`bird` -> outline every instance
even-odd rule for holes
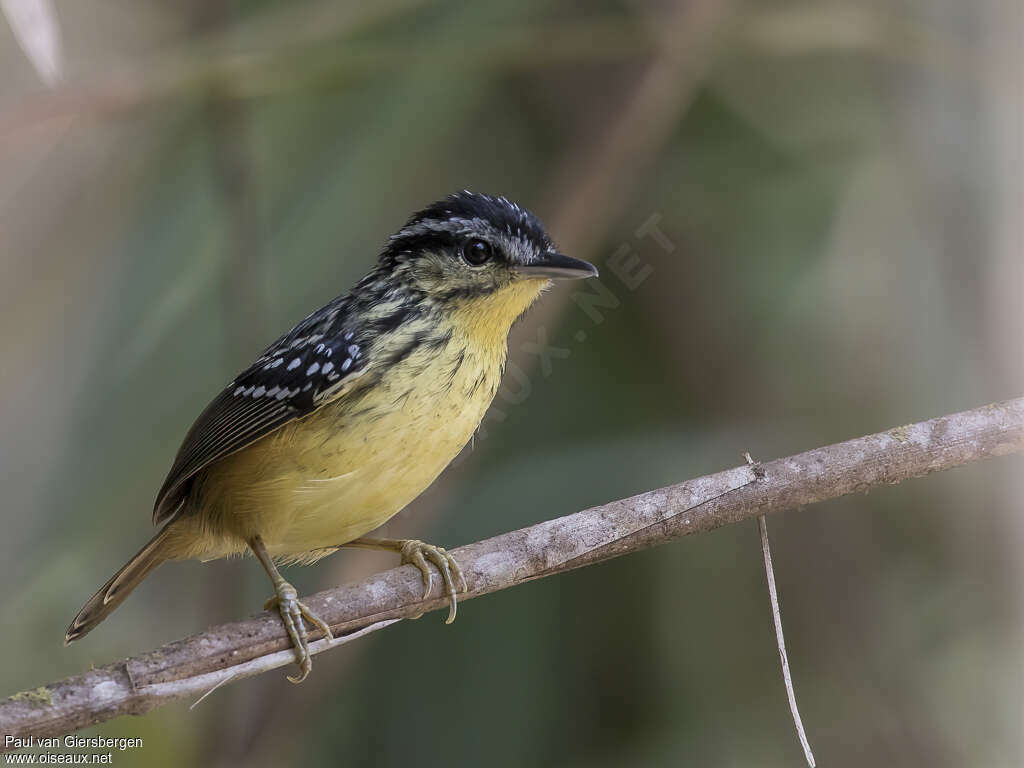
[[[449,603],[448,624],[455,618],[458,591],[468,589],[460,566],[446,549],[417,540],[366,537],[423,492],[473,437],[498,389],[508,357],[508,335],[514,323],[555,280],[597,277],[598,271],[591,263],[560,253],[535,214],[507,198],[463,190],[415,212],[385,244],[373,269],[350,290],[315,311],[270,345],[208,404],[188,431],[156,499],[152,518],[158,533],[87,601],[66,629],[65,645],[82,637],[98,625],[162,562],[255,555],[275,590],[263,608],[278,611],[294,650],[299,671],[290,681],[304,681],[312,667],[306,623],[331,638],[330,626],[304,604],[277,564],[309,564],[346,546],[390,550],[420,570],[427,597],[437,568]]]

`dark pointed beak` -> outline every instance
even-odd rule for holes
[[[541,279],[577,279],[594,277],[598,276],[598,269],[587,261],[574,258],[555,252],[549,252],[530,264],[516,266],[516,272],[523,277]]]

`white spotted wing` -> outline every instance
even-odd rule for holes
[[[293,420],[307,415],[335,394],[365,368],[365,358],[357,329],[347,327],[344,300],[338,300],[308,317],[273,344],[210,403],[188,432],[157,498],[154,509],[154,523],[159,524],[173,517],[181,506],[197,473],[219,460],[239,450]]]

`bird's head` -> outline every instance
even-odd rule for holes
[[[504,326],[504,332],[553,280],[594,277],[599,273],[591,263],[559,254],[536,215],[504,198],[464,191],[452,195],[414,214],[402,229],[391,237],[381,257],[381,268],[402,285],[430,298],[436,305],[465,316],[472,322],[484,320],[498,331]]]

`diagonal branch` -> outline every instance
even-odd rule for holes
[[[633,496],[455,549],[470,588],[466,600],[528,581],[602,561],[686,535],[951,468],[992,456],[1024,452],[1024,397],[808,451],[753,467],[746,465]],[[215,686],[292,662],[285,634],[276,614],[263,613],[248,619],[219,626],[145,654],[19,694],[0,703],[0,734],[40,736],[64,733],[125,714],[139,714],[175,699],[199,696]],[[406,565],[359,582],[320,592],[305,601],[340,634],[357,632],[380,622],[409,617],[447,605],[438,588],[424,601],[419,571]],[[319,651],[353,638],[340,638],[329,644],[319,640],[314,646]]]

